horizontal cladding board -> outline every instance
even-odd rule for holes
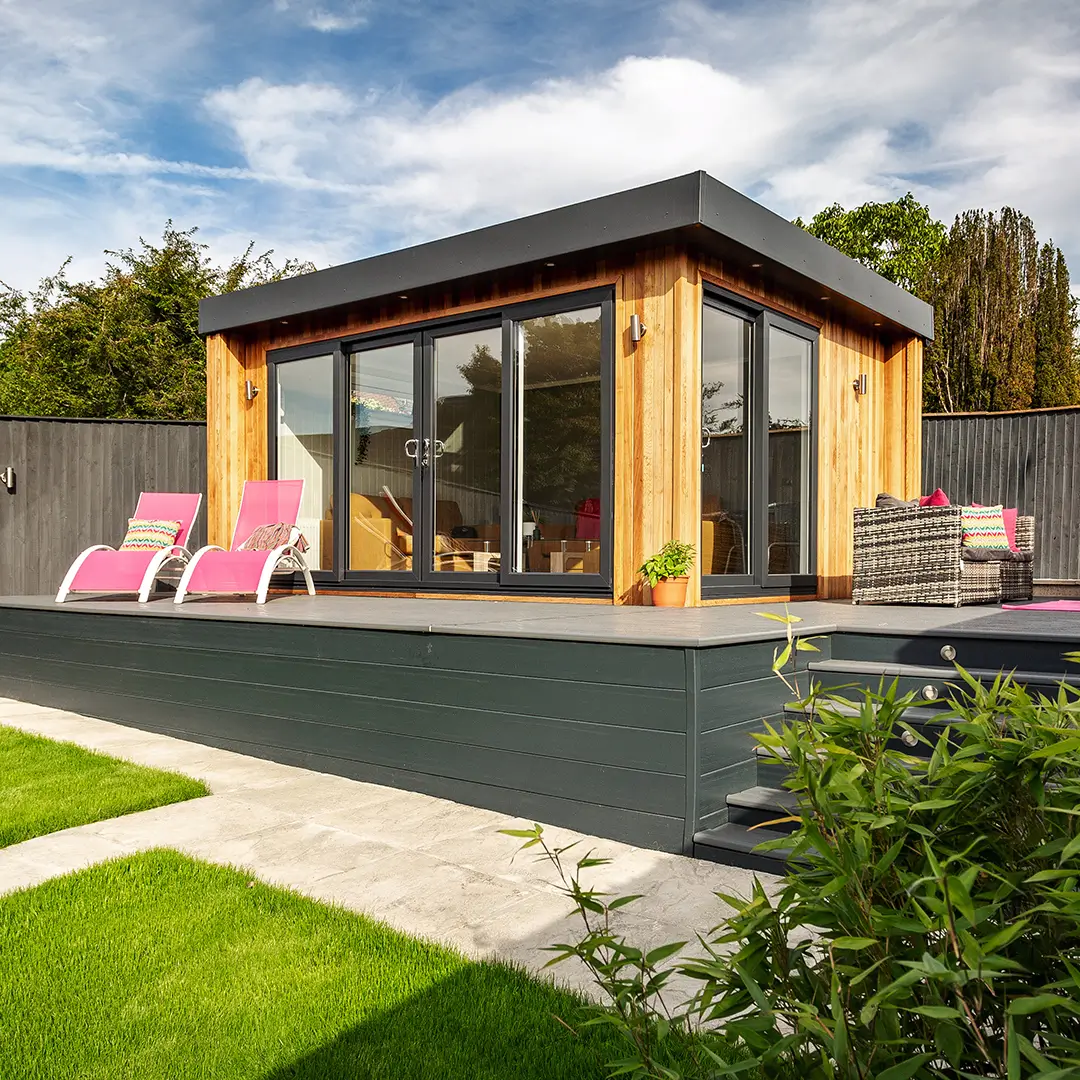
[[[6,693],[52,707],[72,710],[153,731],[191,738],[204,744],[318,771],[420,792],[513,815],[662,850],[680,851],[683,839],[683,816],[663,815],[507,787],[464,780],[285,747],[272,746],[231,738],[209,723],[202,734],[170,727],[170,717],[154,712],[144,700],[105,691],[94,691],[38,682],[19,686],[0,677],[0,685]]]
[[[0,630],[53,634],[62,638],[182,646],[243,654],[351,661],[476,673],[481,675],[496,674],[680,690],[685,686],[685,663],[682,649],[631,645],[422,633],[314,626],[268,622],[96,614],[67,610],[44,611],[0,607]]]
[[[991,639],[957,636],[928,636],[910,637],[845,633],[833,634],[832,658],[851,660],[941,667],[951,663],[942,658],[940,650],[945,645],[952,645],[956,651],[956,662],[967,668],[977,669],[1037,671],[1053,674],[1077,674],[1076,665],[1068,663],[1062,656],[1071,647],[1061,642],[1014,639]]]
[[[24,656],[89,664],[132,675],[162,672],[162,680],[185,676],[207,685],[190,693],[211,696],[227,693],[232,686],[238,694],[266,695],[302,701],[306,692],[325,702],[311,707],[346,710],[357,706],[357,698],[368,704],[410,702],[432,707],[451,703],[462,708],[527,717],[540,716],[656,731],[685,732],[685,693],[676,691],[451,671],[393,667],[389,665],[235,654],[223,650],[209,651],[145,644],[99,642],[91,639],[75,641],[45,635],[13,634],[0,630],[0,648],[9,656]],[[346,697],[336,705],[328,700],[333,695]]]
[[[792,694],[777,677],[770,675],[765,678],[704,690],[700,693],[698,701],[698,730],[703,734],[755,719],[776,715],[782,712],[785,704],[793,700]],[[802,689],[808,688],[809,680],[804,675]]]
[[[332,755],[488,784],[501,784],[561,797],[588,796],[590,800],[661,814],[680,814],[684,809],[684,776],[511,751],[416,734],[397,734],[347,728],[348,716],[331,717],[336,723],[263,713],[275,699],[287,698],[277,709],[310,710],[311,694],[279,690],[254,692],[251,687],[134,672],[119,672],[97,666],[24,658],[20,659],[18,676],[0,677],[0,690],[25,700],[35,685],[55,685],[91,691],[119,693],[142,700],[149,722],[158,716],[169,717],[169,731],[182,737],[197,737],[214,732],[254,743]],[[429,725],[433,733],[439,729],[436,709]],[[496,725],[502,718],[493,714],[487,721]]]
[[[784,642],[769,641],[708,648],[698,650],[700,678],[700,686],[705,689],[757,679],[770,673],[775,651],[783,647]],[[813,642],[821,652],[797,652],[797,668],[803,671],[810,660],[822,658],[822,651],[828,656],[828,640],[816,638]],[[762,629],[768,628],[768,623],[763,619]]]
[[[726,799],[729,794],[754,786],[756,779],[756,759],[752,759],[706,774],[699,779],[697,787],[697,815],[699,821],[719,811],[726,811]]]
[[[752,719],[702,734],[699,738],[699,764],[700,772],[703,776],[753,758],[756,743],[751,734],[764,731],[764,722],[760,719]]]
[[[10,642],[0,633],[0,643],[12,664],[12,675],[38,662],[56,665],[76,664],[107,672],[108,683],[120,691],[162,701],[211,705],[232,711],[320,723],[355,731],[370,731],[421,737],[616,766],[682,775],[685,765],[685,736],[682,732],[650,730],[535,714],[521,714],[463,706],[456,697],[438,702],[380,698],[359,693],[344,694],[331,689],[306,689],[283,681],[277,685],[261,683],[250,670],[238,671],[235,678],[186,673],[184,650],[169,649],[170,672],[163,673],[153,663],[154,651],[149,647],[131,647],[122,665],[93,659],[96,648],[80,648],[78,657],[64,653],[62,644],[46,637]]]

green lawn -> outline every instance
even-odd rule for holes
[[[254,1080],[378,1078],[598,1080],[605,1074],[602,1063],[624,1055],[609,1033],[594,1027],[573,1036],[554,1016],[574,1024],[584,1016],[579,1000],[506,965],[472,962],[443,947],[409,938],[369,919],[249,880],[247,875],[165,851],[153,851],[79,872],[0,899],[0,1076],[7,1080],[85,1078],[155,1080]]]
[[[59,742],[0,726],[0,848],[47,833],[209,794],[205,784],[183,776],[134,764],[83,749],[71,743]]]

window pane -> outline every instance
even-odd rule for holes
[[[700,564],[703,575],[745,575],[752,572],[749,556],[749,435],[747,419],[747,390],[753,345],[754,324],[742,318],[706,305],[703,312],[702,343],[702,454],[701,462],[702,508]]]
[[[499,568],[500,537],[502,329],[494,328],[434,338],[435,414],[434,439],[431,451],[435,482],[435,505],[433,569],[440,572],[497,572]]]
[[[520,455],[515,551],[517,571],[546,573],[600,573],[600,550],[609,508],[602,505],[601,390],[601,307],[590,308],[520,321],[515,328],[519,391],[517,418]]]
[[[411,570],[413,553],[413,481],[415,460],[408,455],[416,450],[413,426],[414,345],[410,342],[357,352],[350,359],[350,504],[348,516],[349,533],[347,566],[351,570],[378,571]]]
[[[768,360],[769,416],[768,463],[769,485],[768,572],[774,574],[805,574],[811,572],[809,564],[810,544],[809,530],[814,515],[809,501],[812,453],[811,381],[812,347],[810,341],[770,327]]]
[[[310,547],[305,557],[311,568],[333,569],[332,527],[328,530],[333,483],[333,356],[320,356],[276,365],[277,379],[277,479],[304,479],[305,486],[297,523]]]

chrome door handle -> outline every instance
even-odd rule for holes
[[[419,440],[415,438],[412,438],[405,441],[404,446],[404,451],[407,457],[416,460],[418,451]]]
[[[430,464],[431,458],[430,452],[431,448],[431,440],[428,438],[423,438],[423,448],[421,462],[422,467],[426,467]]]
[[[443,455],[445,451],[445,444],[440,440],[436,439],[434,442],[434,457],[437,459]]]

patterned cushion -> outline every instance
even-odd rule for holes
[[[162,550],[174,545],[182,524],[176,520],[156,520],[131,518],[128,522],[127,532],[119,550]]]
[[[257,527],[240,546],[238,550],[253,551],[269,551],[288,544],[290,535],[294,526],[287,523],[279,522]],[[306,551],[309,546],[301,534],[293,546],[300,552]]]
[[[983,507],[963,506],[961,512],[963,536],[962,544],[966,548],[996,550],[1010,550],[1004,522],[1002,505]]]

